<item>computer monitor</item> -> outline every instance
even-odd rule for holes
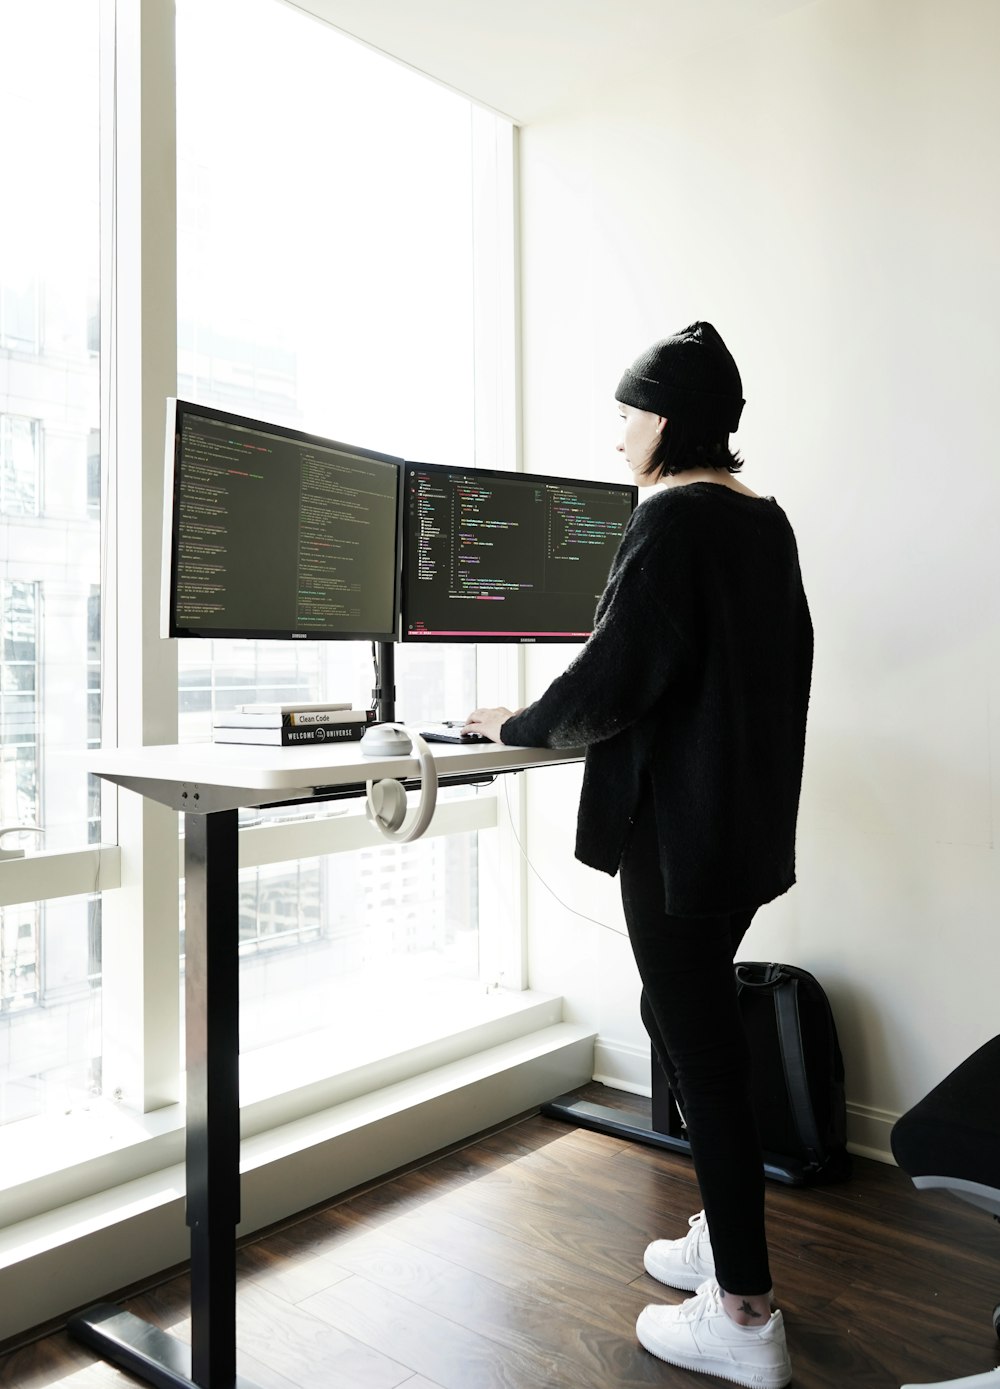
[[[638,499],[635,485],[409,462],[405,466],[403,532],[402,640],[406,641],[546,643],[584,642],[592,630],[597,602],[605,586],[612,560]]]
[[[173,398],[168,401],[162,635],[174,637],[393,641],[397,632],[402,459]]]

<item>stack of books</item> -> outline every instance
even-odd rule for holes
[[[239,705],[235,710],[217,713],[213,727],[214,742],[279,745],[292,745],[360,740],[367,727],[376,720],[376,712],[370,709],[353,709],[349,703],[310,703],[298,701],[290,703],[260,703]]]

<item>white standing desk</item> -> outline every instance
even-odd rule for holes
[[[287,747],[206,743],[129,748],[88,753],[88,769],[103,778],[185,814],[186,1179],[186,1220],[191,1232],[191,1347],[111,1303],[97,1304],[71,1319],[70,1332],[130,1373],[160,1389],[253,1389],[236,1375],[235,1228],[239,1221],[239,1134],[238,809],[289,803],[308,804],[364,793],[367,780],[418,778],[418,763],[415,757],[362,757],[357,743]],[[582,760],[583,749],[527,749],[488,744],[432,745],[440,785],[492,779],[493,775]]]

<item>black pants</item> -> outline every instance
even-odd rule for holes
[[[750,1096],[750,1058],[737,1000],[733,961],[755,911],[715,917],[675,917],[667,915],[650,797],[645,798],[622,860],[620,875],[624,912],[643,988],[640,1011],[655,1053],[681,1103],[711,1238],[718,1282],[724,1290],[750,1295],[769,1292],[771,1285],[764,1225],[764,1182],[761,1151]]]

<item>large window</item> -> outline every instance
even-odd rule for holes
[[[177,394],[412,459],[511,467],[511,245],[497,229],[512,222],[512,132],[508,124],[278,0],[178,0],[175,5],[35,0],[0,8],[0,121],[18,134],[4,154],[12,214],[0,219],[0,826],[38,826],[40,838],[3,841],[46,853],[43,871],[8,875],[0,901],[0,1123],[53,1111],[78,1112],[106,1089],[125,1108],[156,1108],[179,1096],[173,819],[138,825],[135,805],[87,774],[83,752],[110,736],[171,741],[174,712],[181,741],[211,738],[213,714],[247,700],[335,697],[367,706],[376,680],[368,643],[281,643],[189,640],[170,646],[170,680],[145,680],[146,662],[165,653],[149,615],[160,562],[143,520],[159,505],[161,445],[151,425],[172,385],[173,353],[156,349],[177,334]],[[240,927],[244,1053],[301,1047],[335,1016],[363,1049],[374,1030],[405,1049],[408,1020],[447,1027],[447,996],[480,999],[500,975],[498,935],[482,928],[479,826],[491,823],[491,809],[447,807],[449,832],[414,844],[355,848],[357,803],[326,810],[346,831],[311,835],[307,811],[247,813],[243,825],[269,843],[241,874]],[[475,648],[396,648],[397,712],[404,721],[460,716],[478,700]],[[137,89],[139,51],[145,91],[166,91],[176,17],[176,110],[147,107],[119,139],[113,124]],[[177,226],[149,210],[177,118]],[[145,151],[154,150],[158,178],[146,181]]]
[[[99,6],[96,0],[34,0],[3,6],[0,15],[0,127],[8,134],[4,141],[4,208],[0,230],[0,825],[43,827],[45,850],[74,850],[99,836],[93,783],[63,758],[99,738],[100,664],[92,638],[100,609],[100,495],[88,497],[88,472],[99,471],[99,363],[89,329],[99,271]],[[100,1070],[100,908],[85,896],[0,906],[0,1122],[57,1107],[62,1110],[93,1090]],[[38,843],[6,836],[4,848]]]
[[[178,395],[409,458],[459,464],[475,457],[475,346],[474,169],[485,122],[495,143],[499,122],[474,111],[471,103],[274,0],[178,0]],[[432,985],[479,979],[476,835],[393,850],[378,849],[249,871],[242,877],[243,1050],[301,1032],[348,1006],[376,1017]],[[181,738],[210,737],[212,714],[245,700],[333,697],[367,706],[373,687],[372,656],[367,645],[183,641],[180,654]],[[397,713],[404,721],[462,715],[476,700],[475,648],[401,649],[397,661]]]

